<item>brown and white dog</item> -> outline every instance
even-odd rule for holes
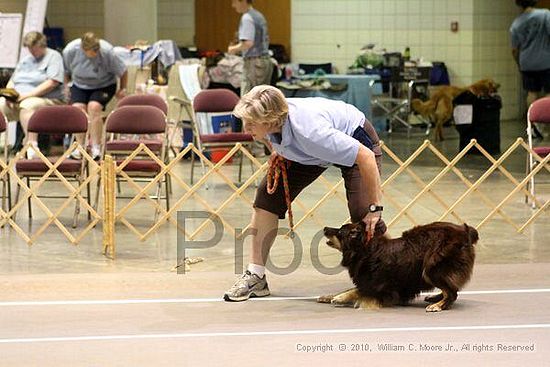
[[[340,229],[325,227],[324,232],[328,245],[342,252],[341,265],[348,269],[351,278],[356,287],[336,295],[320,296],[317,302],[328,303],[338,306],[345,306],[375,309],[385,306],[398,304],[405,305],[415,298],[421,291],[427,291],[437,287],[442,291],[438,294],[424,299],[431,304],[426,307],[427,312],[436,312],[450,308],[457,298],[457,292],[470,280],[475,258],[474,244],[478,241],[478,232],[473,227],[444,222],[439,222],[418,226],[404,232],[400,238],[390,239],[383,236],[374,237],[367,243],[364,222],[343,225]]]
[[[463,92],[468,90],[478,97],[485,97],[496,93],[500,85],[491,79],[483,79],[467,87],[445,86],[439,87],[430,94],[429,100],[423,102],[419,99],[412,99],[411,104],[412,110],[427,119],[433,122],[435,126],[435,139],[440,141],[444,140],[442,131],[444,123],[450,120],[453,115],[453,99]]]

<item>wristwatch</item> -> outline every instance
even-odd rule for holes
[[[370,204],[368,208],[368,212],[371,213],[382,211],[383,211],[383,206],[376,205],[374,204]]]

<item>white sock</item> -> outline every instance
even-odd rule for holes
[[[247,270],[252,273],[257,275],[258,277],[263,278],[263,277],[265,274],[265,266],[264,266],[251,263],[249,264],[248,265]]]

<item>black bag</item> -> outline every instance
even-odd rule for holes
[[[459,95],[453,100],[455,124],[460,136],[459,146],[461,151],[469,143],[471,139],[476,139],[478,143],[489,153],[493,155],[500,153],[500,111],[502,107],[502,102],[500,96],[496,95],[485,97],[478,97],[469,91],[465,91]],[[469,150],[469,153],[476,154],[481,154],[476,148]],[[467,121],[470,116],[471,121]]]

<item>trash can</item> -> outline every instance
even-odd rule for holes
[[[460,135],[459,144],[460,151],[469,143],[471,139],[476,139],[478,143],[491,155],[495,155],[500,153],[500,111],[502,107],[501,97],[497,95],[478,97],[469,91],[465,91],[456,97],[453,101],[454,108],[453,115],[456,128]],[[468,152],[472,154],[482,154],[478,149],[473,148]]]

